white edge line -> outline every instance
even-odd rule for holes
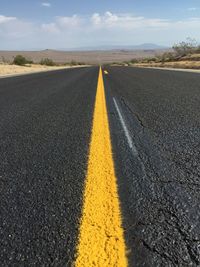
[[[127,139],[128,144],[134,155],[134,156],[138,156],[138,152],[134,144],[133,143],[127,127],[122,115],[118,106],[116,99],[113,96],[113,101],[119,117],[120,121],[126,137]]]

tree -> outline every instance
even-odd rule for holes
[[[178,56],[182,57],[187,55],[190,54],[195,53],[198,47],[198,45],[195,39],[187,38],[186,41],[184,41],[174,45],[173,48],[177,55]]]

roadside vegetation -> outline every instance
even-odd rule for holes
[[[176,44],[172,47],[171,51],[164,52],[164,53],[160,55],[156,55],[156,56],[152,58],[134,59],[130,61],[124,62],[121,64],[127,66],[131,66],[136,65],[134,66],[149,67],[162,67],[179,68],[183,68],[200,69],[200,46],[195,39],[187,38],[186,41],[181,42]],[[117,63],[112,64],[117,66]]]
[[[70,61],[72,62],[66,62],[65,65],[68,66],[81,66],[88,65],[84,62],[78,62],[74,60]]]
[[[82,66],[87,65],[86,63],[82,62],[77,62],[73,60],[69,62],[63,63],[57,63],[52,60],[53,59],[47,58],[42,58],[39,62],[35,62],[32,60],[25,57],[21,55],[16,55],[13,59],[12,61],[8,60],[4,57],[1,57],[0,60],[0,66],[4,65],[8,66],[9,65],[24,67],[34,67],[39,66],[46,67],[57,67],[78,66]]]
[[[82,66],[87,64],[83,62],[78,62],[74,60],[70,61],[71,62],[61,63],[57,63],[52,60],[53,59],[47,58],[42,58],[39,63],[39,65],[52,67],[57,66]],[[38,66],[38,63],[34,63],[32,60],[28,59],[21,55],[16,55],[14,58],[13,62],[10,64],[21,66],[31,66],[29,65],[37,64]],[[2,63],[6,63],[8,64],[10,62],[5,62],[5,60],[6,59],[2,58]]]
[[[28,64],[33,64],[33,61],[29,59],[27,59],[23,56],[22,55],[19,55],[15,56],[15,57],[13,61],[13,64],[16,65],[20,66],[24,66]]]
[[[56,66],[57,65],[53,60],[48,58],[45,58],[40,61],[40,65],[51,66]]]
[[[15,56],[12,60],[7,60],[6,58],[2,57],[0,59],[0,77],[2,76],[15,74],[19,74],[36,72],[52,70],[63,69],[77,66],[87,65],[83,62],[79,62],[73,61],[65,63],[57,63],[52,60],[53,59],[47,58],[43,58],[37,63],[30,59],[25,57],[25,56],[19,54]]]

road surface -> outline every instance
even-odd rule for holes
[[[99,67],[88,67],[0,79],[0,258],[1,266],[137,266],[200,266],[200,104],[200,75],[193,73],[122,67],[108,67],[99,72]]]

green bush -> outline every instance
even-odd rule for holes
[[[132,59],[130,62],[130,63],[135,64],[139,62],[138,59]]]
[[[79,67],[80,66],[83,66],[87,64],[84,62],[78,62]]]
[[[25,57],[21,55],[17,55],[17,57],[16,55],[13,61],[13,64],[21,66],[24,66],[26,64],[31,64],[32,62],[31,61],[26,59]]]
[[[53,60],[48,58],[45,58],[41,60],[40,63],[42,65],[51,66],[55,66],[56,65],[54,61]]]
[[[146,58],[146,63],[152,63],[153,62],[154,63],[157,59],[154,57],[149,57],[151,58]]]

